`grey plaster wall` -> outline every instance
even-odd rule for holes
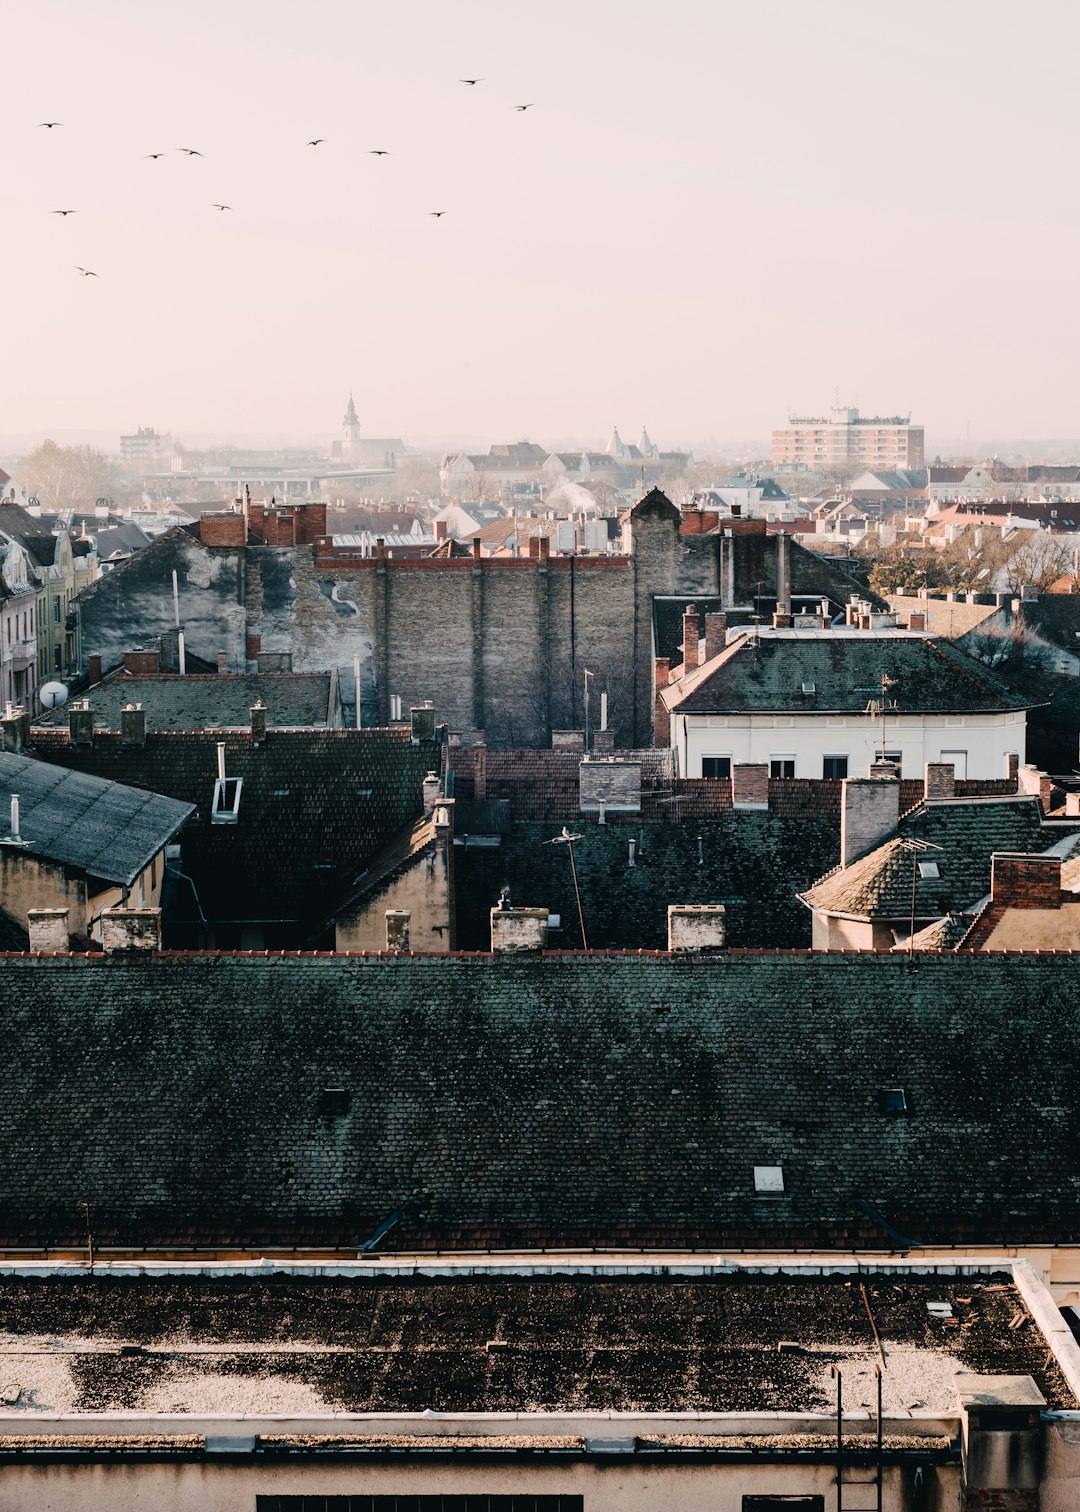
[[[231,669],[245,669],[244,552],[237,550],[205,547],[181,530],[164,535],[121,567],[104,575],[80,595],[83,656],[101,655],[105,671],[121,663],[125,650],[153,641],[174,624],[172,572],[177,572],[181,614],[187,649],[212,662],[224,650]]]

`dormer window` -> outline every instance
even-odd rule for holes
[[[223,741],[217,744],[218,774],[215,782],[211,814],[211,824],[237,824],[243,780],[242,776],[230,777],[226,774],[225,752],[226,748]]]

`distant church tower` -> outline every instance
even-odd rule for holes
[[[361,439],[359,421],[352,393],[350,393],[347,409],[343,418],[342,427],[341,453],[343,460],[354,460],[358,457]]]

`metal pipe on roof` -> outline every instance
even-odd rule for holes
[[[17,843],[22,843],[19,829],[20,821],[20,800],[18,794],[12,794],[10,802],[10,831],[11,839]]]

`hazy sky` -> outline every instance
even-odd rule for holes
[[[351,387],[367,434],[556,441],[648,427],[658,442],[762,436],[792,408],[819,410],[839,395],[871,411],[908,410],[937,434],[1076,435],[1080,341],[1076,73],[1080,12],[1075,0],[744,0],[546,0],[543,5],[511,0],[185,0],[18,0],[5,11],[0,268],[0,435],[59,428],[333,434]]]

